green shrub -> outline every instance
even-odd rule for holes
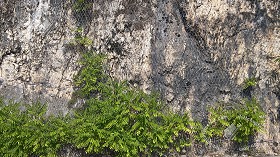
[[[173,149],[178,151],[183,147],[190,145],[190,139],[186,136],[192,134],[191,127],[192,123],[186,114],[182,115],[174,114],[168,110],[156,94],[149,95],[138,89],[130,88],[126,82],[118,82],[106,76],[101,65],[103,56],[91,54],[84,54],[82,61],[83,68],[76,79],[77,84],[81,87],[78,91],[83,95],[87,97],[86,104],[86,108],[76,113],[75,117],[71,124],[76,129],[70,134],[74,135],[74,144],[80,148],[84,148],[89,153],[101,153],[108,149],[119,156],[129,156],[150,155],[153,153],[162,154]]]
[[[37,103],[30,105],[21,103],[17,103],[11,102],[6,106],[2,100],[0,103],[0,156],[29,156],[33,154],[44,156],[55,156],[56,152],[60,149],[63,143],[67,141],[63,130],[65,130],[65,124],[62,119],[56,118],[48,118],[44,117],[47,106]]]
[[[216,106],[209,109],[209,123],[207,127],[207,131],[206,133],[209,137],[218,136],[222,137],[225,133],[225,129],[232,128],[232,140],[233,140],[239,143],[244,143],[248,142],[249,138],[254,135],[258,132],[263,128],[264,121],[265,119],[265,115],[256,99],[252,99],[250,100],[244,100],[244,103],[237,104],[231,105],[233,106],[226,105],[222,105],[220,104]]]

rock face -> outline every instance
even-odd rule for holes
[[[0,0],[0,95],[20,101],[40,100],[49,104],[49,113],[68,113],[67,103],[71,98],[73,90],[73,77],[79,69],[78,61],[79,57],[78,48],[71,46],[77,28],[83,28],[83,33],[94,41],[91,49],[109,54],[109,66],[110,75],[121,80],[126,80],[148,92],[155,90],[159,91],[164,99],[178,112],[189,112],[193,118],[204,122],[207,118],[206,107],[218,101],[230,102],[253,96],[258,99],[267,115],[264,133],[260,134],[249,147],[255,147],[258,151],[273,155],[280,155],[280,63],[274,62],[280,55],[280,3],[276,0],[209,0],[205,1],[195,0],[86,0],[82,3],[60,0]],[[243,91],[243,83],[248,78],[256,78],[258,83],[251,90]],[[196,155],[207,153],[206,149],[200,149]],[[220,147],[220,151],[227,150]]]
[[[60,2],[41,1],[0,1],[1,18],[0,59],[1,68],[0,77],[1,81],[0,86],[1,95],[18,100],[22,99],[27,100],[39,100],[50,103],[50,112],[66,112],[66,103],[71,98],[72,88],[72,80],[73,76],[77,70],[77,66],[76,62],[78,58],[78,53],[68,50],[67,44],[73,39],[71,29],[76,27],[71,19],[71,15],[67,15],[68,11],[63,9],[64,3]]]

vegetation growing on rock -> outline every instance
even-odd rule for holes
[[[113,154],[117,156],[138,156],[141,154],[147,157],[154,153],[160,155],[174,150],[178,151],[182,148],[191,144],[190,137],[193,133],[195,123],[190,120],[187,114],[180,115],[169,111],[168,109],[159,98],[157,94],[153,94],[149,95],[140,90],[129,87],[126,82],[118,82],[105,75],[102,64],[104,56],[91,53],[87,53],[83,55],[81,63],[83,67],[76,79],[76,83],[81,88],[77,91],[82,97],[86,99],[85,107],[75,112],[73,117],[45,117],[45,108],[38,104],[27,105],[29,104],[11,103],[6,106],[3,101],[1,102],[0,115],[1,122],[0,136],[1,142],[0,156],[28,156],[32,155],[49,156],[55,156],[56,152],[65,144],[71,144],[78,148],[84,149],[88,153],[98,153],[102,154],[107,153]],[[24,111],[19,109],[24,107]]]
[[[254,98],[250,100],[245,100],[241,103],[237,104],[219,104],[209,109],[209,123],[207,129],[207,133],[209,137],[218,136],[225,136],[239,143],[247,143],[254,134],[261,131],[265,120],[265,114],[262,110],[258,102]]]
[[[78,87],[77,94],[86,101],[83,108],[76,110],[72,116],[68,115],[65,117],[45,117],[46,106],[37,103],[35,104],[10,103],[7,106],[2,100],[0,103],[0,156],[28,156],[32,155],[47,156],[56,156],[57,151],[61,149],[64,145],[69,144],[84,150],[90,154],[109,154],[115,156],[141,156],[161,155],[166,153],[175,151],[180,152],[181,149],[191,145],[193,139],[203,142],[214,136],[222,136],[225,129],[231,125],[236,126],[236,132],[231,139],[240,143],[248,141],[250,136],[252,136],[261,129],[264,121],[264,114],[261,110],[258,103],[255,99],[245,101],[245,103],[236,105],[231,108],[224,106],[219,106],[210,108],[209,124],[204,129],[200,123],[192,121],[187,114],[178,114],[171,112],[155,93],[149,95],[138,89],[130,87],[127,82],[116,81],[105,74],[103,65],[105,56],[100,54],[90,53],[85,53],[81,60],[82,69],[75,79]]]

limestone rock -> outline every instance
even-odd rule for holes
[[[79,58],[79,49],[70,45],[75,35],[75,30],[80,27],[84,29],[84,34],[94,41],[92,47],[95,51],[107,53],[110,59],[108,64],[110,75],[121,80],[126,80],[148,92],[155,90],[159,91],[164,99],[173,107],[174,111],[189,112],[193,118],[203,121],[207,119],[206,107],[218,101],[230,102],[244,98],[254,96],[258,99],[267,115],[265,127],[266,132],[258,135],[255,143],[249,146],[261,152],[272,155],[280,155],[280,136],[279,132],[280,112],[280,65],[274,61],[280,56],[280,3],[276,0],[261,0],[257,1],[247,0],[126,0],[84,0],[91,6],[79,12],[74,6],[75,2],[59,0],[0,0],[0,95],[20,101],[40,100],[49,104],[49,113],[68,113],[67,103],[71,98],[73,90],[73,77],[80,68],[77,62]],[[259,84],[248,92],[243,91],[242,84],[246,78],[257,78]]]

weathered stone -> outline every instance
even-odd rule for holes
[[[280,155],[279,145],[280,139],[279,129],[280,115],[280,65],[274,61],[280,56],[280,3],[276,0],[261,0],[257,1],[245,0],[209,0],[205,1],[173,0],[90,0],[86,2],[93,2],[91,7],[79,12],[74,9],[72,1],[52,0],[0,0],[0,95],[20,101],[40,100],[49,104],[48,113],[68,113],[68,103],[73,93],[73,77],[81,67],[77,64],[80,49],[71,45],[78,27],[82,27],[85,35],[94,41],[91,47],[95,51],[107,53],[109,57],[108,70],[111,76],[121,80],[127,80],[133,85],[138,86],[146,92],[157,90],[175,111],[189,112],[192,118],[204,121],[207,117],[207,106],[211,105],[218,101],[224,101],[229,102],[252,96],[258,99],[267,115],[265,127],[266,132],[259,134],[255,139],[264,142],[257,142],[253,145],[257,151],[272,155]],[[259,83],[249,92],[242,92],[244,79],[256,77]],[[229,146],[223,145],[218,148],[223,152]]]

